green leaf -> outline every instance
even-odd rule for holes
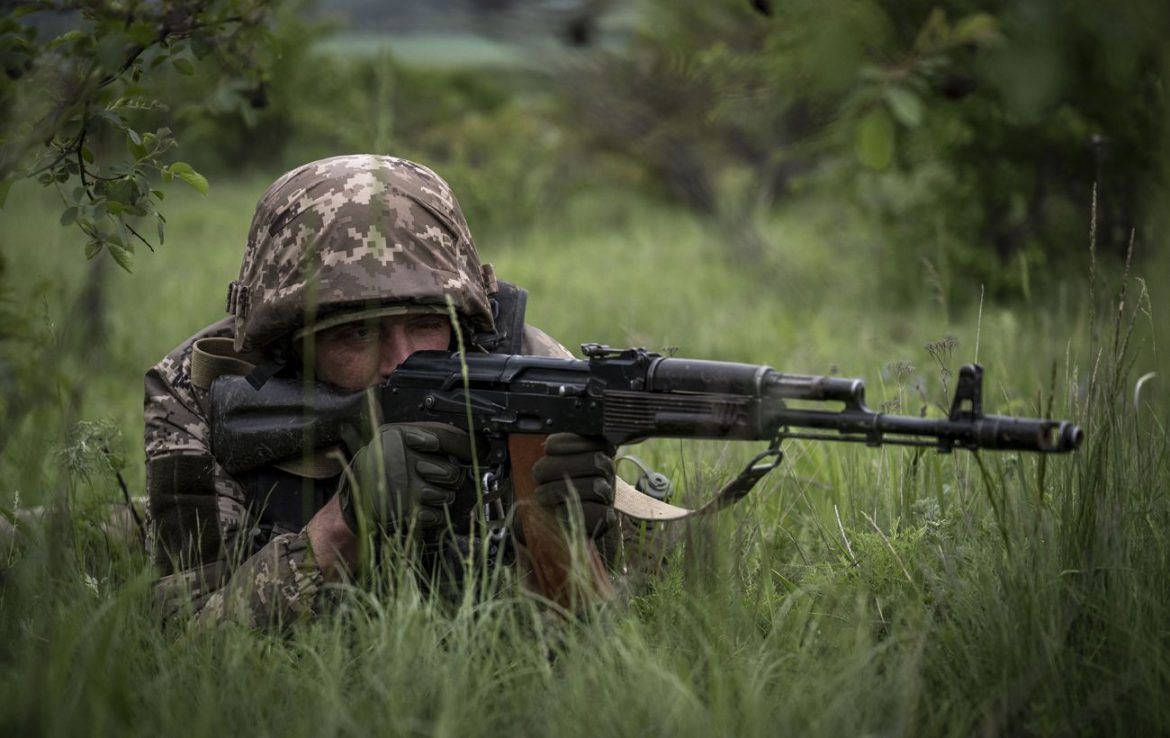
[[[119,234],[118,238],[114,239],[114,245],[123,249],[131,254],[135,253],[135,240],[132,238],[127,225],[125,222],[119,221],[118,226],[118,230]]]
[[[106,121],[117,129],[123,130],[127,128],[127,122],[118,114],[109,109],[97,112],[97,117]]]
[[[918,33],[915,41],[914,48],[920,51],[936,51],[940,45],[944,45],[951,32],[946,17],[946,11],[939,7],[934,7],[930,14]]]
[[[65,226],[71,225],[76,221],[78,214],[78,207],[72,206],[63,211],[60,217],[60,225]]]
[[[160,214],[157,223],[157,228],[158,242],[160,246],[164,244],[165,241],[164,236],[165,227],[165,223]]]
[[[74,42],[87,38],[87,34],[79,30],[70,30],[51,42],[51,45],[55,45]]]
[[[128,273],[132,273],[133,265],[133,254],[127,249],[124,246],[111,242],[108,249],[110,254],[118,264]]]
[[[892,85],[886,88],[885,97],[890,109],[899,122],[908,127],[913,128],[921,124],[924,113],[924,108],[921,98],[906,87],[898,85]]]
[[[190,42],[190,48],[197,59],[202,59],[212,52],[214,48],[205,33],[197,33],[192,35]]]
[[[113,202],[126,203],[132,201],[134,196],[133,189],[133,183],[127,178],[123,177],[116,180],[102,182],[100,190],[112,204]]]
[[[132,42],[122,32],[113,32],[102,36],[99,31],[98,42],[93,55],[104,70],[113,71],[120,69],[127,62],[127,58]]]
[[[209,190],[209,184],[206,178],[193,169],[190,165],[184,162],[175,162],[169,166],[169,171],[173,176],[178,177],[188,183],[203,195],[207,195]]]
[[[181,74],[187,76],[192,76],[195,71],[194,66],[191,61],[181,58],[172,58],[171,62],[174,68]]]
[[[0,209],[4,208],[10,190],[16,178],[9,177],[0,181]]]
[[[83,146],[81,150],[81,154],[83,159],[86,163],[91,164],[95,162],[95,157],[91,149],[87,146]]]
[[[131,24],[127,31],[127,35],[142,47],[149,47],[156,39],[157,33],[153,24],[141,21]]]
[[[144,143],[141,134],[131,128],[127,128],[126,131],[129,142],[127,146],[128,149],[136,161],[143,159],[147,154],[147,148]]]
[[[893,121],[885,107],[878,107],[873,109],[860,119],[856,132],[855,149],[860,161],[869,168],[880,171],[888,168],[892,164],[895,142],[895,133]]]
[[[953,33],[955,39],[961,43],[986,44],[1000,39],[998,20],[992,15],[985,13],[975,13],[964,18],[956,24]]]
[[[103,247],[103,242],[92,240],[85,244],[85,255],[87,260],[91,260],[101,252]]]

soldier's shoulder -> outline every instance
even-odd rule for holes
[[[207,453],[209,434],[202,392],[194,387],[191,380],[192,352],[195,343],[202,338],[232,335],[232,320],[229,318],[210,325],[193,335],[173,350],[146,373],[144,380],[144,437],[147,459],[176,454],[202,455]]]
[[[535,326],[525,324],[523,333],[521,350],[524,355],[543,356],[558,358],[574,358],[573,354],[566,347]]]
[[[172,350],[147,372],[148,383],[151,379],[160,380],[177,390],[190,390],[190,386],[192,349],[199,339],[211,337],[231,337],[234,333],[233,317],[229,316],[198,331]]]

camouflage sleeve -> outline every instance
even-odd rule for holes
[[[190,384],[191,348],[198,338],[231,334],[230,319],[205,328],[170,354],[146,374],[144,410],[148,500],[148,551],[162,575],[154,588],[156,601],[167,620],[188,618],[201,623],[229,619],[256,627],[299,618],[310,612],[324,581],[313,560],[306,532],[278,536],[262,546],[257,543],[259,533],[247,509],[242,486],[215,461],[211,453],[204,393]]]

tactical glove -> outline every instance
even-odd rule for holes
[[[350,465],[352,476],[348,476],[339,493],[342,512],[351,530],[357,531],[359,510],[386,532],[405,531],[412,525],[424,533],[441,528],[447,524],[446,508],[454,502],[467,477],[465,467],[471,464],[471,440],[466,432],[441,423],[383,424],[373,440],[356,453]]]
[[[566,433],[548,435],[545,445],[545,456],[538,460],[532,469],[536,484],[536,501],[555,515],[563,523],[573,515],[572,510],[579,507],[584,530],[591,538],[600,538],[616,520],[614,509],[614,447],[603,438]]]

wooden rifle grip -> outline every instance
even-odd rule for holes
[[[590,603],[614,597],[614,590],[608,572],[593,541],[585,541],[587,564],[583,571],[574,571],[569,542],[554,515],[537,503],[535,494],[536,484],[533,474],[533,466],[544,454],[544,443],[547,436],[511,434],[508,440],[514,501],[540,594],[570,611],[578,611]]]

